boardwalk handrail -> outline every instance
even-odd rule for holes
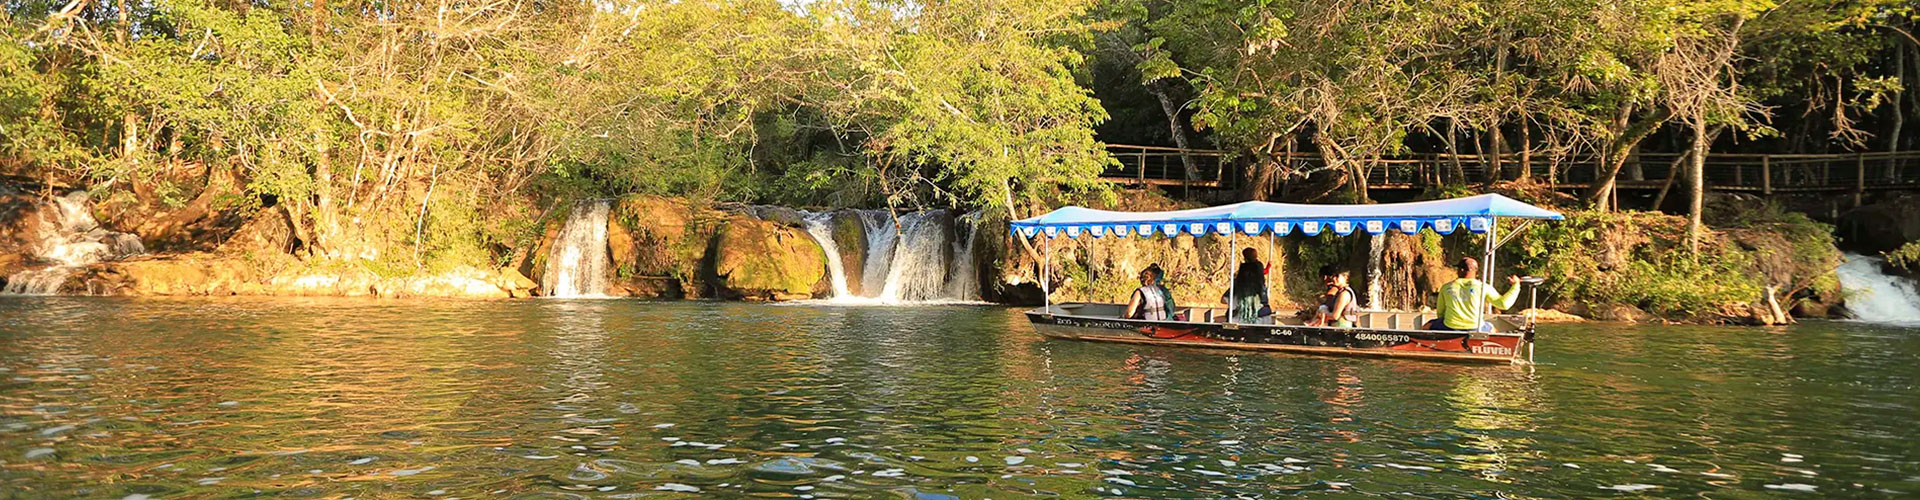
[[[1888,189],[1920,189],[1920,151],[1805,154],[1714,153],[1707,156],[1704,172],[1707,189],[1716,191],[1791,192],[1854,192]],[[1516,153],[1493,155],[1418,153],[1384,158],[1370,162],[1367,183],[1374,189],[1417,189],[1439,184],[1484,182],[1496,156],[1509,179],[1522,171],[1561,189],[1578,189],[1592,184],[1601,174],[1602,163],[1592,156],[1562,157]],[[1115,183],[1191,187],[1235,188],[1240,180],[1231,166],[1244,164],[1252,158],[1220,150],[1114,144],[1107,148],[1118,164],[1101,175]],[[1628,159],[1615,182],[1620,189],[1663,189],[1685,181],[1676,177],[1682,153],[1639,153]],[[1324,158],[1313,152],[1301,152],[1273,158],[1293,170],[1308,170],[1327,166]],[[1195,165],[1191,176],[1186,169],[1188,159]]]

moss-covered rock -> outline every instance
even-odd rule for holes
[[[773,222],[737,215],[728,220],[713,243],[713,284],[721,297],[732,299],[761,300],[793,300],[813,297],[826,277],[824,253],[811,237],[798,230]]]
[[[868,293],[863,285],[868,247],[868,238],[864,217],[858,212],[850,210],[843,210],[834,213],[830,220],[830,235],[834,242],[839,255],[846,282],[850,292],[856,295],[865,296],[877,294],[878,290]]]
[[[609,291],[622,295],[647,298],[707,297],[711,295],[710,287],[702,279],[704,269],[711,262],[708,251],[713,239],[725,222],[726,214],[683,199],[647,196],[625,198],[616,203],[609,221],[608,237],[614,277]]]

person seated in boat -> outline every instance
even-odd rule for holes
[[[1332,263],[1322,267],[1320,272],[1327,290],[1322,294],[1322,301],[1312,317],[1305,322],[1309,326],[1331,326],[1345,328],[1352,328],[1357,320],[1354,292],[1348,284],[1349,272]]]
[[[1166,287],[1167,273],[1161,266],[1155,263],[1149,265],[1147,269],[1152,272],[1155,277],[1155,285],[1163,295],[1166,304],[1166,308],[1169,312],[1169,318],[1176,321],[1189,321],[1187,314],[1179,309],[1173,296],[1170,288]]]
[[[1130,319],[1161,320],[1173,319],[1174,304],[1169,291],[1161,284],[1164,273],[1156,264],[1148,267],[1139,274],[1141,285],[1133,292],[1126,310],[1126,317]]]
[[[1233,278],[1231,293],[1229,303],[1235,323],[1257,323],[1260,317],[1270,313],[1266,283],[1266,266],[1257,259],[1258,253],[1254,248],[1245,248],[1242,253],[1243,259]]]
[[[1520,289],[1518,276],[1508,276],[1509,289],[1505,294],[1498,293],[1489,285],[1474,277],[1479,274],[1479,265],[1474,258],[1464,257],[1453,266],[1460,274],[1459,278],[1441,287],[1439,292],[1438,309],[1441,317],[1426,324],[1426,330],[1461,331],[1492,331],[1492,325],[1478,314],[1490,300],[1496,310],[1504,310],[1513,306],[1518,297]]]

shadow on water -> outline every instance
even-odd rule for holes
[[[1845,323],[1812,323],[1784,329],[1595,325],[1545,328],[1537,367],[1496,367],[1153,348],[1043,339],[1014,310],[986,306],[802,307],[729,303],[574,300],[474,302],[264,298],[191,300],[10,297],[0,299],[0,491],[20,497],[328,497],[505,496],[616,498],[635,493],[693,497],[917,498],[1323,496],[1335,494],[1444,498],[1561,498],[1598,496],[1895,497],[1920,493],[1920,389],[1912,362],[1920,353],[1920,330]]]

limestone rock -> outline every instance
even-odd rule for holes
[[[797,210],[787,207],[767,205],[753,206],[750,210],[754,217],[792,227],[805,227],[805,216]]]
[[[0,194],[0,255],[25,255],[35,253],[32,245],[46,238],[41,234],[44,227],[41,212],[44,206],[37,197],[18,193]]]
[[[1920,241],[1920,195],[1906,195],[1892,197],[1851,210],[1840,217],[1837,234],[1841,235],[1853,246],[1869,252],[1880,252],[1892,250],[1908,242]]]
[[[256,283],[259,278],[254,265],[244,261],[223,259],[209,254],[195,253],[160,257],[146,256],[121,261],[92,264],[72,277],[60,289],[62,294],[96,295],[166,296],[171,295],[234,295],[247,288],[243,284]]]
[[[28,268],[27,260],[25,254],[13,253],[0,253],[0,287],[4,287],[7,277]]]
[[[653,196],[638,196],[617,201],[609,220],[609,250],[614,269],[610,293],[647,298],[703,297],[709,295],[707,287],[697,281],[704,264],[711,262],[708,253],[713,239],[726,220],[724,213],[695,205],[685,200]]]
[[[510,269],[491,271],[463,266],[433,275],[382,277],[357,266],[340,266],[336,269],[320,270],[297,265],[290,256],[246,257],[209,253],[189,253],[163,256],[145,256],[119,261],[92,264],[72,275],[60,288],[61,294],[82,295],[154,296],[251,295],[500,298],[527,296],[534,285],[531,280]]]
[[[523,298],[532,296],[532,291],[538,287],[538,283],[511,267],[504,267],[498,270],[499,276],[499,287],[505,291],[509,297]]]
[[[722,297],[751,300],[792,300],[812,297],[817,286],[825,277],[825,260],[823,251],[809,236],[798,230],[768,221],[744,217],[736,217],[729,220],[714,242],[714,285]]]
[[[1587,320],[1580,316],[1552,309],[1524,309],[1515,314],[1528,315],[1532,315],[1537,323],[1560,323],[1583,322]]]
[[[293,232],[285,217],[278,210],[266,210],[254,214],[230,237],[218,247],[218,253],[287,253],[292,250]]]
[[[877,294],[878,290],[869,293],[863,289],[863,285],[868,249],[868,237],[864,218],[858,211],[842,210],[833,213],[829,222],[831,236],[836,245],[849,291],[856,295],[865,296]]]

